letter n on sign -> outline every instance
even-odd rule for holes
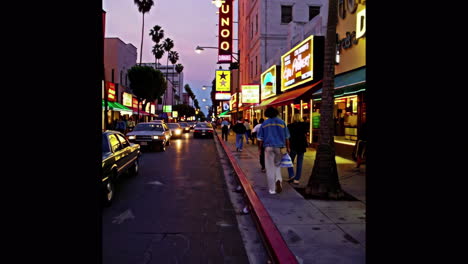
[[[223,63],[232,63],[232,44],[233,36],[232,38],[233,32],[233,9],[232,0],[225,0],[221,7],[219,9],[219,20],[218,27],[219,25],[218,36],[218,64]]]

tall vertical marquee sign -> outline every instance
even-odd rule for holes
[[[225,0],[219,9],[219,20],[218,27],[219,25],[218,38],[218,64],[223,63],[231,63],[232,61],[233,26],[233,6],[232,4],[233,0]]]

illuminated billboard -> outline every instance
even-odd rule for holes
[[[281,92],[298,86],[305,83],[313,81],[319,81],[323,75],[323,52],[324,36],[315,36],[311,35],[282,56],[281,57]]]
[[[231,96],[231,94],[229,93],[224,93],[216,92],[215,95],[215,100],[230,100]]]
[[[107,101],[116,102],[117,100],[116,95],[115,84],[111,82],[106,82],[107,86],[108,96]]]
[[[232,63],[232,57],[233,23],[233,8],[234,8],[232,4],[233,0],[225,0],[219,9],[218,36],[218,63]]]
[[[216,91],[219,92],[230,92],[231,90],[231,85],[230,87],[231,81],[231,72],[228,70],[216,70]]]
[[[274,65],[261,74],[261,99],[263,100],[270,97],[275,96],[279,91],[279,86],[281,81],[279,71],[280,73],[280,66],[278,65]]]
[[[132,107],[132,98],[133,98],[132,94],[124,92],[122,95],[123,99],[122,97],[122,104],[125,106]]]
[[[241,102],[246,104],[249,103],[259,103],[259,99],[260,93],[259,95],[260,90],[258,89],[260,89],[258,84],[250,84],[248,85],[241,85],[242,89],[242,100]]]

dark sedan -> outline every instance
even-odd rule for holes
[[[200,122],[195,125],[193,134],[194,136],[194,138],[203,137],[208,137],[213,138],[214,136],[214,131],[213,127],[211,123],[201,122]]]
[[[141,155],[139,144],[130,143],[123,134],[117,131],[109,131],[102,132],[102,180],[101,189],[103,205],[108,207],[112,202],[115,195],[115,182],[124,174],[128,174],[134,176],[138,174],[139,168],[139,159]]]

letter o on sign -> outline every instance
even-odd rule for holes
[[[230,49],[229,48],[229,42],[225,41],[221,43],[221,49],[226,50]]]
[[[231,32],[227,29],[223,29],[221,32],[221,36],[225,38],[229,37],[230,33]]]

